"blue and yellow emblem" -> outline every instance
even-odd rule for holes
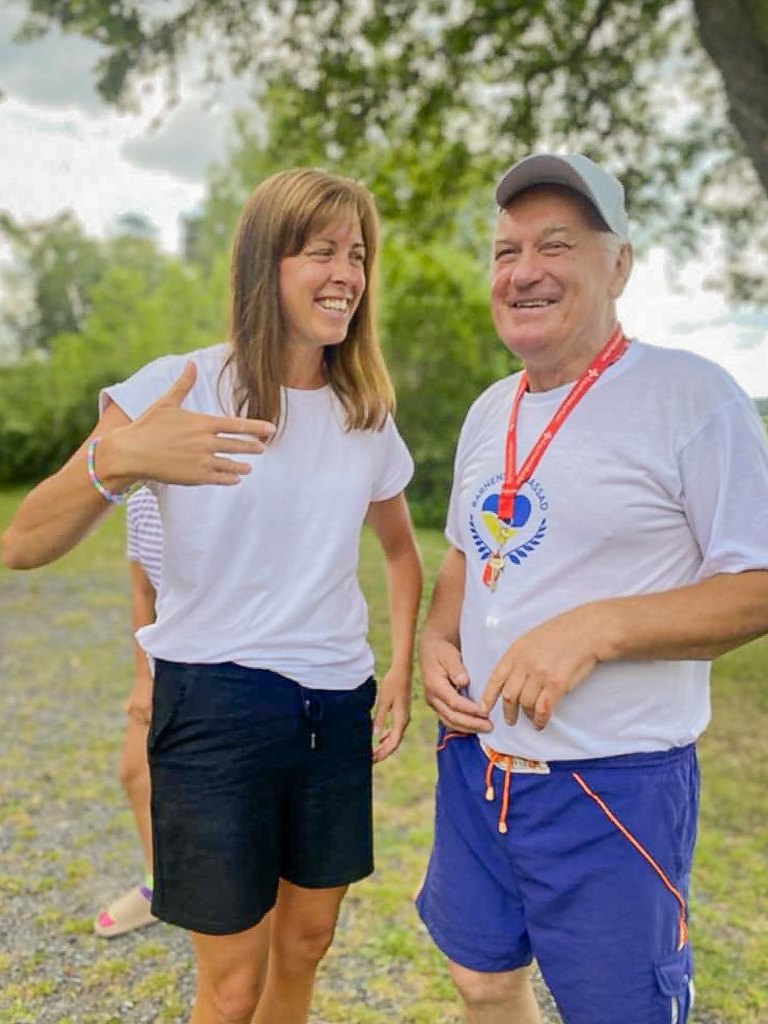
[[[511,520],[501,520],[498,515],[501,474],[498,474],[480,487],[471,504],[469,524],[472,539],[482,562],[486,562],[496,552],[507,562],[518,565],[536,550],[546,533],[547,524],[546,515],[540,517],[538,513],[547,512],[548,502],[539,484],[533,478],[524,484],[515,498]]]

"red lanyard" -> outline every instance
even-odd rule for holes
[[[522,371],[510,413],[506,442],[504,477],[499,497],[497,519],[512,524],[515,497],[521,487],[532,475],[549,444],[574,408],[609,366],[623,355],[629,343],[620,326],[617,326],[604,346],[575,383],[532,448],[519,471],[516,471],[516,431],[520,403],[528,385],[527,373]],[[484,582],[493,589],[503,564],[501,552],[502,544],[498,551],[488,559],[483,578]]]

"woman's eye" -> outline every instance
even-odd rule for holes
[[[365,261],[365,253],[360,251],[354,251],[350,256],[350,261],[359,265],[363,265]]]
[[[329,249],[326,248],[322,249],[314,249],[309,251],[310,257],[317,259],[330,259],[334,253]]]

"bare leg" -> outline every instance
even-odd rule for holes
[[[120,780],[132,808],[144,854],[147,875],[152,873],[152,848],[150,806],[150,778],[146,750],[148,726],[128,716],[119,771]]]
[[[530,980],[530,968],[526,967],[509,972],[487,973],[474,971],[449,961],[450,972],[465,1006],[467,1024],[541,1024],[541,1018]]]
[[[249,1024],[263,987],[268,954],[270,931],[270,914],[253,928],[233,935],[214,936],[191,933],[197,965],[197,992],[189,1024]]]
[[[272,933],[266,984],[253,1020],[253,1024],[303,1024],[307,1021],[316,970],[332,941],[341,902],[347,887],[324,889],[305,889],[281,879],[277,904],[272,913]]]
[[[146,751],[148,726],[129,716],[125,734],[119,772],[119,776],[132,808],[143,850],[146,875],[152,875],[152,853],[150,807],[150,779]],[[151,892],[142,885],[135,885],[102,910],[94,921],[94,931],[103,938],[112,938],[131,930],[151,924],[156,920],[150,913]]]

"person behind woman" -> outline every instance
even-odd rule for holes
[[[135,673],[133,686],[125,708],[128,719],[125,732],[119,772],[121,782],[131,805],[144,854],[145,876],[142,883],[133,887],[99,913],[94,922],[94,931],[103,938],[112,938],[157,921],[150,909],[153,885],[150,797],[150,780],[146,749],[152,701],[153,671],[149,658],[134,639]],[[129,497],[126,504],[126,551],[130,566],[130,582],[133,632],[154,622],[156,597],[159,586],[162,562],[162,528],[156,498],[148,488],[143,487]]]
[[[371,766],[397,749],[409,718],[412,649],[422,570],[403,493],[413,463],[392,421],[393,391],[377,342],[375,325],[377,217],[371,196],[359,183],[318,171],[301,169],[275,174],[257,187],[243,209],[233,248],[231,342],[182,356],[164,356],[102,395],[102,415],[92,435],[62,469],[28,494],[3,537],[3,560],[14,569],[49,563],[79,542],[114,500],[139,480],[154,481],[163,523],[163,568],[155,623],[139,631],[139,643],[157,662],[148,747],[152,786],[155,916],[190,930],[197,962],[197,988],[191,1024],[303,1024],[307,1019],[315,970],[329,945],[346,887],[372,871]],[[367,612],[357,579],[360,530],[366,520],[378,536],[385,556],[393,651],[390,669],[382,679],[373,726],[379,738],[372,752],[373,656],[366,639]]]

